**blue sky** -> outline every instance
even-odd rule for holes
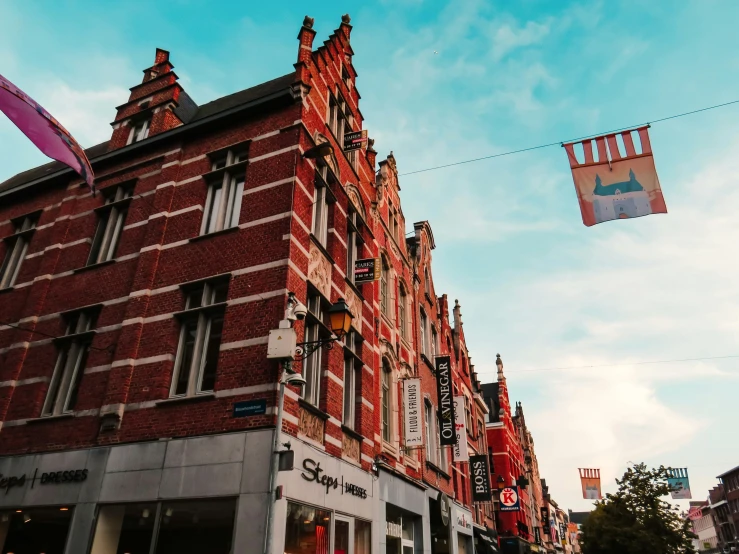
[[[435,288],[461,301],[467,339],[476,368],[485,381],[494,378],[495,352],[503,355],[512,401],[522,400],[542,471],[559,503],[577,510],[589,506],[580,496],[577,467],[602,467],[607,492],[628,461],[689,467],[695,498],[703,498],[720,473],[739,464],[736,442],[738,359],[644,365],[633,362],[739,355],[739,286],[737,280],[739,149],[739,105],[653,125],[651,139],[669,214],[584,228],[581,221],[564,151],[556,147],[401,178],[403,209],[409,230],[413,221],[429,219],[435,234]],[[362,113],[382,157],[393,150],[401,172],[612,130],[739,98],[738,3],[729,0],[692,2],[550,2],[527,0],[500,2],[387,1],[362,3],[228,2],[183,1],[129,2],[22,2],[0,3],[0,72],[38,100],[86,146],[109,139],[114,107],[124,102],[158,47],[168,49],[185,88],[199,104],[291,71],[297,52],[297,33],[305,13],[314,17],[319,42],[338,26],[342,14],[350,11]],[[6,119],[0,119],[0,180],[46,161]],[[620,366],[545,371],[533,369],[609,364]]]

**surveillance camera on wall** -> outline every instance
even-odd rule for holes
[[[304,387],[306,385],[306,381],[304,377],[298,373],[294,373],[296,374],[291,374],[285,378],[285,384],[296,386],[300,388]]]
[[[308,311],[306,306],[298,300],[296,300],[296,304],[294,305],[292,310],[292,314],[296,320],[304,320],[306,317]]]

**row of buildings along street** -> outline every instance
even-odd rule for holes
[[[437,244],[429,221],[405,222],[397,164],[392,153],[380,160],[362,122],[348,15],[332,35],[316,46],[312,20],[306,17],[298,33],[297,62],[272,80],[198,106],[179,83],[168,51],[157,49],[154,62],[115,109],[110,140],[86,150],[96,173],[97,194],[92,194],[71,170],[56,162],[20,173],[0,185],[0,481],[0,551],[91,554],[203,552],[216,553],[357,554],[578,552],[577,529],[541,474],[521,403],[511,405],[502,358],[486,361],[498,369],[496,382],[480,383],[465,337],[461,303],[434,286],[432,258]]]

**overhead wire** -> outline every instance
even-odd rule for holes
[[[399,177],[412,175],[476,162],[531,151],[583,140],[598,136],[606,135],[629,129],[633,129],[639,127],[682,117],[719,108],[739,103],[739,99],[728,102],[714,105],[657,119],[650,120],[649,122],[617,128],[612,130],[560,141],[509,151],[451,163],[412,171],[399,174]]]
[[[23,327],[13,324],[2,321],[0,321],[0,326],[5,326],[13,328],[17,330],[29,332],[29,333],[38,335],[55,340],[63,338],[62,336],[58,336],[52,335],[36,330]],[[104,348],[95,347],[91,345],[89,347],[90,349],[100,351],[110,352],[113,345],[112,344]]]
[[[703,357],[691,358],[687,358],[664,360],[626,362],[610,364],[597,364],[577,366],[567,366],[543,368],[525,369],[516,370],[512,373],[536,372],[553,371],[579,369],[585,369],[611,367],[618,367],[672,363],[679,363],[697,361],[706,361],[739,358],[739,355],[728,355],[724,356]],[[493,373],[492,369],[491,371],[484,371],[478,373]]]

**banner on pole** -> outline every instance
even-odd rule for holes
[[[466,436],[466,423],[465,396],[454,396],[455,427],[455,443],[453,448],[454,462],[465,462],[469,460],[468,448]]]
[[[435,358],[435,363],[437,382],[438,414],[440,438],[440,444],[443,446],[453,446],[456,442],[454,406],[452,394],[450,367],[450,356],[440,356]]]
[[[94,175],[90,164],[84,151],[73,137],[57,120],[35,101],[0,74],[0,109],[34,144],[37,148],[47,156],[68,166],[80,175],[94,192]]]
[[[674,499],[692,499],[691,491],[690,488],[687,468],[670,469],[670,476],[666,479],[671,488],[671,497]]]
[[[600,469],[587,469],[579,468],[583,497],[585,499],[602,499],[600,475]]]
[[[610,220],[634,218],[657,213],[667,213],[666,207],[657,174],[648,133],[648,125],[639,128],[589,139],[576,143],[568,143],[563,145],[567,153],[584,224],[590,226]],[[582,145],[584,156],[584,163],[578,160],[574,148],[577,143]],[[638,133],[641,153],[636,152],[632,133]],[[623,148],[619,147],[617,136],[621,137]],[[593,141],[597,147],[594,152]]]
[[[487,455],[476,455],[469,457],[470,467],[470,476],[472,484],[472,497],[474,502],[487,502],[492,501],[492,493],[489,468]]]
[[[415,378],[402,380],[403,386],[404,416],[404,442],[406,448],[419,447],[423,445],[423,435],[421,427],[421,414],[420,399],[422,395],[420,379]]]

